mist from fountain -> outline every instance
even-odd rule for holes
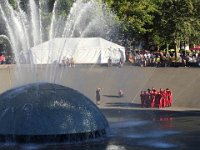
[[[67,41],[60,45],[59,51],[53,60],[57,60],[56,64],[52,64],[53,46],[49,44],[47,53],[48,59],[45,65],[39,65],[34,63],[31,53],[31,48],[44,42],[54,40],[54,38],[89,37],[103,37],[107,39],[111,36],[107,33],[111,33],[114,27],[114,16],[107,8],[105,4],[95,0],[76,0],[73,4],[68,14],[63,14],[61,4],[61,0],[55,0],[52,10],[48,9],[48,3],[43,0],[29,0],[25,2],[22,0],[16,0],[15,6],[10,5],[9,0],[2,0],[0,3],[0,18],[3,22],[7,33],[6,35],[0,35],[0,38],[7,40],[10,44],[15,57],[16,65],[14,79],[9,80],[14,82],[11,87],[27,84],[25,86],[30,85],[30,90],[25,88],[24,93],[20,93],[20,88],[16,88],[16,94],[23,95],[20,99],[22,102],[19,110],[18,104],[20,103],[15,95],[13,99],[14,104],[8,104],[2,115],[4,117],[6,113],[11,116],[6,118],[9,120],[15,112],[16,119],[14,118],[9,129],[5,126],[1,127],[0,140],[7,142],[7,138],[14,137],[13,141],[20,140],[23,136],[23,141],[27,142],[27,140],[32,139],[28,142],[35,142],[35,140],[39,138],[39,142],[43,141],[45,134],[45,140],[48,140],[47,136],[54,139],[54,141],[63,141],[63,135],[66,140],[72,141],[80,139],[81,140],[93,139],[105,136],[109,127],[107,121],[94,104],[89,101],[86,97],[81,98],[76,92],[63,90],[61,86],[51,83],[60,83],[62,80],[62,69],[58,75],[59,64],[63,56],[63,48]],[[37,116],[45,122],[45,123],[41,125],[37,124],[44,129],[40,129],[32,123],[38,121],[35,117],[28,115],[32,113],[32,108],[35,108],[37,112],[45,103],[49,103],[50,98],[51,99],[55,100],[55,113],[49,117],[39,112]],[[53,122],[44,120],[45,116],[47,119],[51,118],[54,120],[63,119],[55,125],[49,125],[50,129],[43,126],[47,122]],[[72,99],[72,101],[77,103],[77,108],[68,105],[69,95]],[[52,110],[52,106],[45,105],[41,110],[49,115],[48,108]],[[5,97],[6,101],[3,100],[3,93],[0,98],[1,102],[9,102],[10,94]],[[61,113],[58,113],[58,105],[63,107],[66,106]],[[29,116],[24,120],[17,120],[23,116]],[[30,112],[26,111],[29,109],[23,109],[25,106],[31,107]],[[32,133],[34,126],[38,130],[37,133]],[[79,109],[84,105],[88,106],[83,110]],[[72,120],[64,119],[64,115],[68,115],[68,118]],[[17,127],[22,129],[19,133],[14,133],[18,131]],[[21,114],[17,114],[17,110],[24,112]],[[54,129],[57,124],[59,128],[59,130]],[[28,126],[30,131],[24,132]],[[43,85],[41,89],[38,89],[39,85]],[[42,95],[45,97],[33,97],[36,96]],[[46,92],[49,97],[48,99],[45,95]],[[80,118],[83,118],[83,122],[80,122]],[[73,51],[72,56],[77,53]],[[59,114],[62,116],[55,116],[55,114]],[[65,130],[64,132],[61,132],[61,128]],[[12,112],[9,111],[12,105]],[[91,112],[85,111],[91,109]],[[41,132],[47,129],[45,133]],[[31,105],[36,102],[35,106]],[[73,122],[72,126],[68,125]],[[19,125],[17,125],[17,121],[19,121]],[[11,72],[9,75],[13,76]],[[44,91],[43,94],[39,92]],[[22,123],[26,126],[20,125]],[[47,16],[51,14],[49,18]],[[78,110],[76,112],[72,110]],[[67,122],[65,124],[63,120]],[[59,139],[54,137],[60,137]],[[40,100],[41,104],[38,103]],[[89,118],[94,118],[93,120]],[[70,132],[65,132],[70,130]]]
[[[33,60],[30,57],[30,49],[35,46],[44,42],[52,39],[58,37],[66,38],[75,37],[101,37],[109,39],[115,30],[116,28],[115,15],[107,8],[105,4],[100,1],[94,0],[76,0],[73,4],[68,14],[63,15],[61,8],[61,0],[55,0],[52,11],[48,7],[48,1],[38,0],[40,1],[31,0],[24,2],[21,0],[16,0],[16,7],[12,7],[8,0],[2,0],[0,3],[0,16],[4,22],[5,28],[6,26],[7,35],[6,35],[9,39],[15,58],[16,64],[17,64],[15,76],[17,81],[16,85],[22,85],[24,77],[31,73],[33,82],[41,81],[36,70],[38,66],[34,64]],[[52,65],[46,65],[43,69],[45,72],[45,78],[47,82],[51,82],[55,83],[56,79],[56,73],[57,65],[52,67]],[[63,48],[64,45],[60,45],[60,54],[57,59],[59,63],[61,60]],[[49,48],[48,56],[52,55],[52,53],[53,49]],[[23,67],[26,63],[26,71],[22,70],[22,65]],[[51,56],[47,62],[49,64],[51,61],[52,56]],[[46,19],[47,15],[51,14],[50,18]],[[75,55],[75,52],[71,53]]]

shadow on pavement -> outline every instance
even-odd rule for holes
[[[103,96],[111,98],[122,98],[122,96],[114,95],[103,95]]]
[[[121,102],[117,102],[115,103],[106,103],[106,106],[109,107],[128,107],[141,108],[141,104],[131,103]]]

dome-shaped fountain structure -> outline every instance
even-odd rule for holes
[[[109,126],[107,121],[103,115],[93,102],[86,97],[82,94],[77,91],[70,88],[55,84],[47,83],[34,83],[26,85],[7,91],[0,95],[0,141],[3,142],[7,141],[22,142],[26,143],[29,142],[68,142],[85,141],[102,137],[106,136]]]

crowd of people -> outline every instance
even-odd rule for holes
[[[141,91],[140,97],[141,99],[141,107],[146,108],[158,108],[171,107],[172,105],[172,92],[168,88],[164,89],[157,90],[154,88],[150,89],[145,90],[147,91]],[[96,104],[99,105],[100,105],[101,99],[101,92],[102,88],[97,88],[96,91]],[[118,96],[119,98],[124,96],[124,92],[120,89],[118,92]]]
[[[123,67],[124,63],[124,59],[120,58],[118,62],[117,63],[115,62],[119,67]],[[113,63],[112,59],[111,58],[110,56],[108,59],[107,65],[108,63],[108,67],[112,67]]]
[[[187,53],[183,52],[177,53],[177,55],[176,56],[174,52],[165,52],[159,51],[161,52],[154,52],[146,51],[142,52],[136,52],[136,54],[134,55],[130,53],[128,57],[130,63],[143,67],[152,66],[161,67],[178,66],[182,66],[186,67],[187,66],[191,66],[196,65],[199,61],[200,63],[200,52],[196,52]]]
[[[140,97],[141,99],[141,106],[144,107],[156,108],[169,107],[172,105],[172,93],[168,88],[164,90],[163,89],[157,90],[154,88],[150,89],[146,90],[148,91],[141,91]]]
[[[75,62],[72,56],[71,58],[68,57],[63,57],[60,63],[59,64],[60,68],[62,66],[67,67],[71,67],[69,68],[74,67],[75,67]]]

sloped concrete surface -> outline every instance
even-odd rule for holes
[[[57,68],[57,77],[54,81],[58,84],[64,85],[70,87],[79,91],[91,99],[95,102],[95,92],[98,87],[102,88],[101,93],[101,106],[110,107],[139,107],[140,101],[140,91],[148,89],[153,87],[159,90],[161,87],[162,89],[169,88],[173,93],[173,108],[191,108],[200,109],[200,68],[179,67],[179,68],[168,67],[164,68],[147,67],[125,66],[121,68],[115,66],[108,68],[104,66],[89,66],[78,66],[75,68]],[[14,74],[14,70],[15,66],[0,66],[0,93],[9,89],[16,86],[16,79]],[[42,80],[46,79],[45,76],[46,73],[42,67],[37,67],[37,76],[38,80]],[[31,83],[31,73],[23,76],[24,83]],[[124,91],[124,97],[118,98],[118,90],[120,89]],[[22,72],[24,69],[22,67]]]

